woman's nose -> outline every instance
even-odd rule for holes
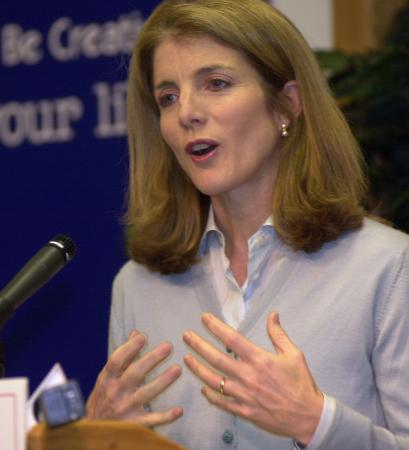
[[[189,128],[197,126],[205,122],[205,106],[199,97],[197,93],[189,92],[188,93],[180,95],[178,108],[179,120],[182,127]]]

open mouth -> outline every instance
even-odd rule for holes
[[[191,154],[195,155],[196,156],[202,156],[208,154],[213,151],[216,147],[216,145],[210,145],[203,143],[195,145],[191,148]]]

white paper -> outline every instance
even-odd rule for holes
[[[60,364],[56,363],[51,369],[41,383],[34,392],[30,398],[27,404],[27,425],[26,429],[28,431],[38,423],[34,415],[34,404],[37,399],[42,392],[47,389],[66,383],[67,380],[64,372]]]
[[[1,450],[26,450],[26,404],[28,392],[28,378],[10,378],[10,379],[0,379],[0,436]]]

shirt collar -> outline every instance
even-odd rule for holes
[[[224,247],[225,240],[223,235],[221,231],[218,227],[215,220],[214,211],[212,205],[210,204],[207,220],[206,226],[203,234],[199,248],[199,252],[201,256],[207,252],[209,244],[210,239],[217,239],[220,246]],[[261,231],[269,233],[272,233],[274,230],[273,220],[271,215],[270,215],[255,234],[259,233]]]

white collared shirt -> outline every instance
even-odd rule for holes
[[[241,287],[239,286],[230,268],[230,262],[225,253],[225,238],[215,222],[213,208],[210,207],[207,223],[202,241],[202,259],[222,308],[223,315],[227,323],[236,329],[243,319],[251,301],[255,294],[266,281],[267,268],[272,252],[277,244],[272,220],[270,216],[256,233],[248,241],[248,269],[247,278]]]

